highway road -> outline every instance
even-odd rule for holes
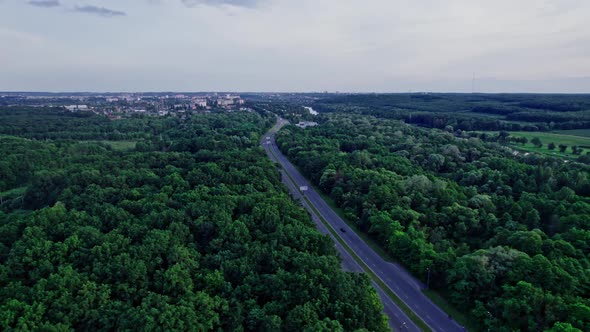
[[[308,204],[303,198],[299,189],[288,177],[281,169],[282,180],[287,186],[293,197],[298,199],[305,208],[311,213],[312,219],[321,232],[328,235],[333,238],[336,248],[342,259],[342,266],[345,271],[360,273],[364,272],[362,267],[356,262],[349,252],[344,249],[341,243],[336,240],[333,235],[320,220],[314,211],[310,208]],[[381,300],[384,305],[384,312],[389,318],[389,323],[393,330],[398,331],[408,331],[417,332],[421,330],[407,316],[386,294],[375,282],[372,282],[374,288],[376,289]],[[273,161],[278,162],[266,147],[265,149],[269,156]]]
[[[301,196],[304,195],[321,216],[347,245],[371,270],[394,293],[419,317],[434,331],[446,332],[465,331],[463,327],[451,318],[421,292],[425,285],[413,277],[400,265],[385,261],[356,234],[329,206],[313,188],[309,183],[278,149],[274,137],[275,133],[283,126],[288,123],[286,120],[279,118],[275,127],[263,137],[261,143],[270,158],[281,165],[283,180],[295,198],[298,198],[311,214],[314,221],[321,232],[334,236],[321,221],[315,212]],[[377,284],[373,283],[381,298],[393,329],[405,331],[419,331],[418,327],[396,305]],[[362,267],[358,264],[336,239],[334,239],[338,250],[343,260],[343,268],[350,271],[359,272],[363,271]],[[308,186],[307,190],[302,193],[299,189],[304,186]]]

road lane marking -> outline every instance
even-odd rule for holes
[[[303,197],[303,201],[309,200],[309,205],[307,204],[311,210],[312,214],[315,212],[318,213],[318,217],[325,219],[321,222],[328,224],[325,226],[331,228],[330,232],[335,239],[339,239],[338,242],[342,241],[347,246],[347,253],[350,249],[349,255],[354,258],[355,262],[360,265],[359,262],[356,262],[357,259],[371,271],[375,278],[381,282],[387,288],[391,291],[391,286],[384,283],[380,276],[375,273],[367,264],[364,260],[360,258],[360,255],[350,248],[350,246],[336,230],[334,225],[332,223],[328,222],[325,215],[329,215],[333,219],[338,219],[339,218],[331,208],[323,206],[326,204],[321,198],[315,199],[316,203],[312,202],[310,198],[298,192],[299,196]],[[290,174],[289,170],[293,170],[298,175],[300,174],[289,164],[285,165],[282,165],[288,178],[295,184],[297,183]],[[415,317],[428,327],[428,329],[432,330],[432,327],[430,326],[415,313],[417,312],[410,310]],[[355,233],[357,240],[364,243],[360,237]],[[401,301],[405,306],[405,308],[409,309],[408,304]],[[320,210],[316,205],[318,200],[319,202]],[[286,158],[280,158],[280,163],[283,164],[282,160]],[[396,293],[394,291],[393,295],[397,297]],[[269,152],[274,155],[273,151]],[[355,254],[356,258],[351,255]],[[390,294],[387,294],[388,299]],[[407,295],[404,296],[408,299]],[[362,252],[363,250],[358,249]],[[315,190],[313,193],[315,194]]]

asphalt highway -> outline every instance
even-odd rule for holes
[[[342,247],[341,243],[336,240],[333,235],[320,220],[313,210],[309,206],[307,202],[303,199],[298,187],[290,180],[283,170],[281,170],[282,176],[282,180],[287,186],[293,197],[298,198],[302,205],[311,213],[312,219],[321,232],[328,235],[333,238],[336,248],[342,259],[342,266],[345,271],[360,273],[364,272],[362,267],[356,262],[349,252]],[[389,318],[389,323],[391,328],[396,331],[408,331],[417,332],[421,330],[407,316],[386,294],[377,284],[373,282],[373,286],[376,290],[384,306],[384,312]],[[272,155],[268,149],[267,151],[270,158],[276,162],[276,160]]]
[[[304,194],[321,216],[347,245],[370,269],[394,293],[419,317],[434,331],[448,332],[465,331],[465,329],[445,313],[421,292],[425,285],[410,275],[404,268],[397,264],[385,261],[356,234],[329,206],[313,188],[309,183],[279,150],[275,142],[274,136],[277,131],[288,122],[279,118],[276,126],[263,137],[261,143],[271,160],[281,165],[283,174],[283,181],[287,186],[294,197],[299,199],[303,205],[311,214],[314,221],[320,231],[333,237],[334,236],[319,219],[315,212],[302,197]],[[373,283],[383,303],[386,313],[390,319],[390,325],[394,330],[403,331],[421,331],[377,284]],[[335,238],[336,247],[342,258],[344,269],[353,272],[363,272],[362,268],[342,246]],[[302,186],[308,186],[306,191],[299,191]]]

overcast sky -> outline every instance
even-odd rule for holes
[[[474,90],[485,92],[590,92],[590,0],[222,0],[0,0],[0,90],[7,91],[353,91],[403,92],[412,91],[448,91],[471,92],[474,77]]]

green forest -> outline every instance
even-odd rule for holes
[[[274,117],[265,113],[201,114],[186,119],[137,117],[114,121],[96,115],[67,113],[51,109],[8,108],[0,110],[0,297],[0,329],[60,331],[80,330],[289,331],[388,331],[389,327],[379,298],[365,275],[343,272],[332,241],[317,231],[307,212],[293,201],[281,182],[277,167],[267,159],[259,144],[260,136],[275,123]],[[586,288],[576,269],[586,268],[586,261],[579,256],[588,251],[579,244],[585,241],[584,219],[572,218],[564,226],[563,239],[553,239],[536,230],[543,248],[556,248],[552,256],[539,256],[556,271],[556,277],[571,276],[572,286],[559,292],[526,282],[505,291],[518,292],[523,287],[534,287],[543,299],[548,296],[578,310],[572,325],[587,324],[585,302],[577,299]],[[582,212],[588,205],[576,193],[583,189],[577,187],[560,191],[570,199],[562,208]],[[459,249],[444,237],[449,251],[457,256],[469,249]],[[483,299],[470,297],[469,302]],[[292,138],[304,142],[304,137]]]
[[[315,118],[319,126],[305,129],[289,126],[280,131],[277,137],[279,147],[317,187],[332,199],[343,210],[346,217],[425,283],[430,273],[429,284],[486,331],[590,331],[590,167],[580,163],[567,163],[562,159],[536,154],[515,154],[512,149],[497,141],[485,141],[475,135],[458,135],[448,122],[439,122],[444,130],[423,128],[397,121],[395,112],[387,116],[392,98],[355,97],[338,97],[338,106],[330,105],[330,100],[317,103],[330,110]],[[381,101],[390,105],[385,109],[370,106]],[[285,115],[297,120],[297,113],[285,111]],[[460,118],[452,117],[453,125],[461,124]],[[371,100],[368,105],[361,105],[365,99]],[[340,103],[348,98],[349,104]]]
[[[448,126],[461,130],[547,131],[553,130],[590,129],[590,95],[584,94],[577,95],[555,94],[463,94],[441,93],[410,93],[408,94],[358,94],[325,96],[317,100],[313,106],[317,110],[324,112],[346,112],[399,120],[420,126],[443,129]]]

